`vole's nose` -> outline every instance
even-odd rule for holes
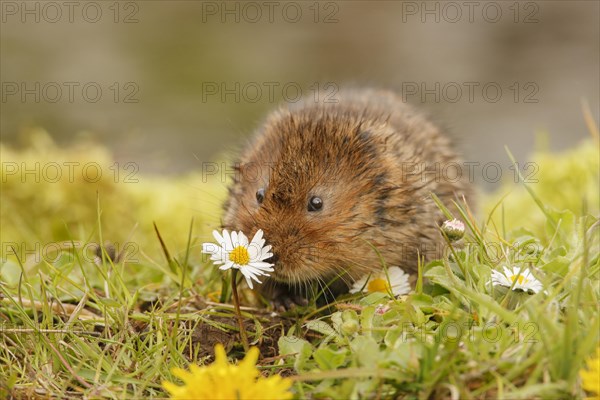
[[[278,262],[279,257],[275,254],[269,258],[264,260],[265,262],[274,264]]]

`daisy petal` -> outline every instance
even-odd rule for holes
[[[238,246],[239,244],[238,236],[238,232],[236,231],[232,231],[231,234],[232,249]]]
[[[233,266],[234,268],[234,263],[230,261],[228,261],[223,265],[218,268],[221,270],[227,270],[232,268]]]
[[[273,264],[268,263],[261,261],[257,262],[251,262],[249,265],[261,270],[269,271],[273,271]]]
[[[232,241],[232,239],[228,231],[227,230],[223,230],[223,233],[224,243],[222,247],[226,250],[228,251],[232,251],[234,247]]]
[[[239,231],[238,234],[238,241],[240,246],[248,247],[249,241],[248,243],[248,239],[246,236],[243,232]]]
[[[263,236],[263,232],[262,229],[259,229],[255,234],[251,241],[251,243],[261,244]]]
[[[241,270],[241,271],[250,289],[253,289],[253,284],[252,279],[253,275],[248,271],[244,269]]]
[[[220,247],[224,247],[226,241],[224,237],[224,235],[221,235],[217,230],[213,230],[213,236]],[[225,229],[222,234],[226,234],[227,231]]]
[[[202,246],[202,253],[209,254],[213,254],[218,251],[220,250],[220,248],[217,244],[208,242],[209,243],[203,243]]]
[[[366,288],[367,281],[369,276],[365,275],[354,283],[353,286],[350,291],[351,294],[357,293],[365,288]]]

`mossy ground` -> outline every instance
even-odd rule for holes
[[[297,398],[585,398],[578,373],[599,344],[599,230],[598,143],[596,137],[563,154],[540,152],[531,159],[539,166],[538,183],[509,183],[483,200],[481,215],[455,215],[467,223],[467,236],[443,259],[423,266],[416,290],[394,301],[379,293],[365,297],[343,296],[328,307],[318,309],[315,304],[279,315],[261,305],[249,290],[242,290],[243,314],[251,343],[261,350],[260,364],[265,374],[281,373],[296,380],[293,389]],[[231,358],[243,358],[229,287],[223,275],[200,254],[200,243],[210,240],[210,231],[218,225],[226,184],[197,174],[173,178],[144,176],[128,165],[115,165],[108,150],[86,142],[60,148],[42,132],[33,132],[30,146],[20,150],[1,146],[2,157],[0,303],[0,395],[18,398],[74,397],[140,398],[166,396],[160,382],[173,379],[171,368],[210,361],[215,343],[223,343]],[[546,292],[531,295],[490,287],[491,271],[506,265],[528,266],[543,284]],[[78,161],[72,177],[65,173],[57,181],[44,166]],[[89,163],[97,163],[104,175],[94,183],[81,170]],[[37,183],[34,173],[24,176],[6,167],[40,164]],[[154,223],[165,244],[160,245]],[[99,243],[112,243],[99,250]]]

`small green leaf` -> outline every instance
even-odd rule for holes
[[[294,369],[298,372],[302,371],[312,352],[312,346],[306,340],[293,336],[281,336],[278,342],[279,351],[280,355],[295,355]]]
[[[373,318],[375,311],[375,307],[371,306],[363,309],[361,313],[360,319],[362,330],[362,334],[368,336],[372,335],[373,322]]]
[[[373,338],[365,336],[358,336],[350,343],[350,347],[357,358],[359,365],[369,368],[373,368],[377,367],[377,363],[381,358],[379,347],[377,343]]]
[[[387,293],[379,292],[374,292],[361,299],[358,303],[363,306],[368,306],[377,304],[381,303],[382,299],[389,298],[389,295]]]
[[[549,272],[555,273],[564,277],[569,270],[569,266],[571,262],[568,258],[561,256],[556,256],[553,260],[545,264],[541,267],[544,271]]]
[[[345,362],[347,354],[345,350],[339,350],[335,351],[329,348],[320,348],[315,351],[313,357],[320,369],[325,370],[334,370],[342,366]]]

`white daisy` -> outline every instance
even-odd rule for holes
[[[210,259],[216,265],[220,265],[219,269],[226,270],[233,268],[238,269],[244,276],[250,288],[253,289],[253,280],[259,283],[263,283],[258,278],[258,276],[269,276],[268,272],[273,272],[273,264],[263,261],[273,256],[270,245],[266,246],[263,237],[263,231],[259,229],[250,243],[242,231],[238,232],[234,231],[230,234],[227,230],[223,230],[222,234],[214,230],[213,235],[218,244],[204,242],[202,252],[211,255]]]
[[[443,223],[442,227],[442,231],[445,233],[449,240],[453,242],[459,240],[464,236],[465,228],[464,224],[462,221],[455,219],[451,220],[447,220]]]
[[[512,290],[517,291],[521,291],[537,293],[543,289],[543,287],[540,281],[536,279],[528,269],[523,269],[522,272],[520,267],[515,266],[511,268],[503,267],[503,272],[493,270],[491,279],[492,285],[497,286],[512,287]]]
[[[356,293],[360,291],[367,293],[381,292],[388,293],[390,292],[395,296],[407,294],[410,290],[410,285],[408,281],[409,277],[401,268],[393,266],[387,269],[387,273],[383,270],[377,273],[367,275],[356,281],[350,291],[350,293]]]

